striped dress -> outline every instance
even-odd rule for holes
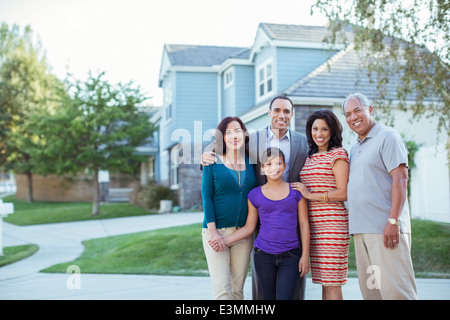
[[[347,282],[349,240],[348,225],[348,214],[344,202],[331,202],[327,203],[320,201],[308,200],[309,219],[311,239],[310,250],[310,255],[312,279],[313,283],[320,284],[324,286],[341,286]],[[317,153],[307,158],[304,166],[300,174],[300,181],[306,185],[310,192],[315,192],[322,193],[336,189],[336,183],[332,168],[336,160],[341,159],[349,161],[347,153],[344,148],[335,148],[329,151]]]

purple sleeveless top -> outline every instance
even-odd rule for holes
[[[286,198],[279,200],[271,200],[264,196],[260,186],[251,190],[248,196],[249,201],[257,209],[261,226],[257,238],[254,243],[254,246],[270,254],[279,254],[299,247],[299,240],[297,232],[298,218],[298,203],[302,197],[301,193],[293,189],[289,186],[290,190],[289,194]]]

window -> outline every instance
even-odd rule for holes
[[[172,116],[172,104],[168,104],[170,105],[166,106],[165,111],[165,115],[166,121],[167,121],[171,120]]]
[[[261,68],[259,72],[259,96],[264,96],[265,89],[264,85],[265,85],[264,81],[265,79],[264,74],[265,76],[264,68]]]
[[[179,163],[178,159],[182,157],[182,151],[183,153],[182,144],[176,144],[170,151],[170,176],[169,176],[171,188],[173,189],[177,189],[178,188],[179,176]]]
[[[156,160],[155,156],[150,156],[147,161],[142,163],[141,166],[141,185],[145,186],[149,184],[149,182],[156,179],[155,170],[156,172],[156,166],[155,164]]]
[[[258,76],[257,84],[258,86],[257,90],[258,98],[264,97],[273,91],[273,75],[272,60],[269,60],[269,61],[263,64],[258,70],[257,76]]]
[[[231,68],[225,72],[224,75],[224,87],[225,89],[233,85],[233,81],[234,73],[232,68]]]
[[[172,85],[170,84],[165,88],[164,93],[164,98],[165,116],[165,120],[168,121],[172,119],[173,112],[172,109]]]

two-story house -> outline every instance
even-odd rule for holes
[[[260,23],[253,44],[250,48],[188,45],[165,45],[163,53],[158,83],[163,90],[163,105],[160,123],[160,148],[158,160],[159,182],[169,186],[178,192],[180,206],[183,210],[201,206],[201,181],[200,158],[204,148],[212,141],[213,131],[225,116],[240,116],[249,129],[260,129],[269,125],[268,113],[268,103],[274,95],[287,94],[294,103],[295,121],[291,121],[291,129],[304,133],[307,118],[314,110],[328,108],[340,118],[344,128],[344,146],[348,151],[357,137],[347,126],[341,110],[341,102],[351,92],[362,92],[372,100],[378,98],[375,85],[359,67],[359,58],[351,45],[338,44],[331,48],[322,41],[327,33],[326,27]],[[393,83],[389,89],[388,99],[392,99],[393,113],[396,117],[394,128],[404,135],[406,140],[412,140],[421,145],[418,155],[411,194],[412,215],[444,221],[450,221],[449,186],[448,155],[446,135],[436,136],[436,123],[432,118],[411,124],[407,115],[395,109],[395,88]],[[438,183],[439,189],[432,187]],[[348,38],[353,39],[350,32]],[[412,128],[422,128],[417,131]]]

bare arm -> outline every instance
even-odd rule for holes
[[[302,199],[298,203],[298,217],[299,221],[301,238],[302,248],[302,255],[299,264],[299,268],[300,276],[305,276],[309,272],[310,268],[309,259],[310,237],[310,233],[308,213],[308,209],[306,200],[303,196]]]
[[[248,201],[248,215],[246,223],[243,227],[231,235],[230,235],[224,239],[226,245],[230,245],[253,234],[256,228],[258,220],[258,210],[253,206],[249,200]]]
[[[307,188],[303,183],[293,183],[292,185],[293,189],[300,191],[305,198],[311,200],[320,201],[324,202],[326,198],[330,202],[343,201],[347,201],[347,187],[349,172],[349,163],[342,159],[338,159],[335,163],[332,169],[334,175],[336,180],[336,190],[328,191],[328,195],[324,195],[324,192],[310,192]]]
[[[257,225],[258,219],[258,212],[257,210],[248,199],[248,215],[246,223],[244,226],[234,233],[224,238],[223,240],[217,241],[210,240],[209,243],[212,248],[217,252],[221,252],[220,247],[220,241],[223,241],[225,246],[228,246],[234,243],[251,235],[255,230]]]
[[[405,164],[401,164],[400,166],[392,170],[390,174],[392,178],[391,197],[391,206],[390,210],[389,217],[399,221],[402,210],[406,200],[407,192],[408,170],[407,166]],[[386,248],[394,248],[398,243],[400,239],[399,235],[400,233],[400,227],[396,225],[391,224],[388,222],[385,227],[384,232],[384,243]]]
[[[222,252],[224,251],[226,246],[221,236],[217,231],[215,222],[211,222],[207,224],[208,230],[210,237],[209,243],[215,243],[215,248],[213,247],[214,250],[218,252]]]

